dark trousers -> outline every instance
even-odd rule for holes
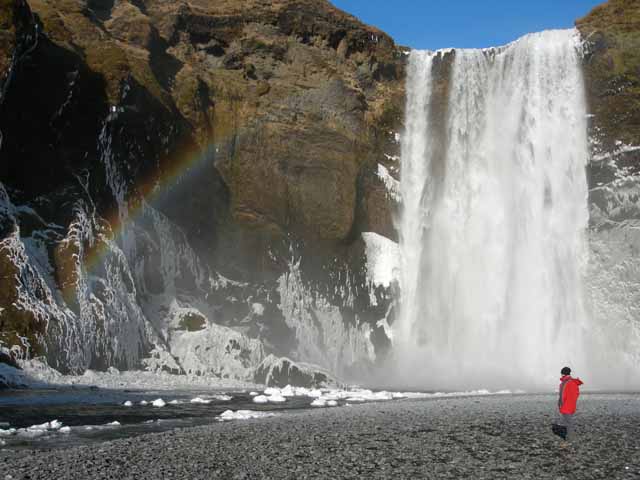
[[[558,424],[566,427],[567,431],[566,440],[569,441],[572,439],[573,435],[572,436],[574,425],[574,414],[561,414],[559,419]]]

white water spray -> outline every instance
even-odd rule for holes
[[[584,331],[588,323],[583,300],[582,275],[587,258],[586,229],[588,224],[587,187],[585,168],[588,156],[585,96],[576,32],[569,30],[532,34],[497,50],[454,50],[445,113],[438,116],[433,104],[442,101],[443,88],[435,89],[436,83],[448,80],[434,77],[435,62],[448,62],[443,53],[412,51],[409,63],[406,128],[402,143],[401,186],[403,209],[400,227],[402,261],[400,317],[395,325],[394,342],[403,382],[439,388],[508,387],[548,385],[566,363],[578,371],[585,365]]]

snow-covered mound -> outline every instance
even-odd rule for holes
[[[196,397],[190,400],[190,403],[195,404],[208,404],[215,400],[227,402],[225,401],[231,401],[233,397],[225,394],[219,394],[217,395],[209,395],[202,397]]]
[[[54,420],[41,424],[34,425],[24,428],[16,428],[0,429],[0,438],[4,437],[7,438],[12,436],[16,436],[29,438],[33,438],[49,434],[58,433],[69,433],[71,428],[67,426],[63,426],[62,421]]]
[[[268,395],[260,395],[253,397],[253,402],[261,404],[268,403],[283,403],[287,400],[285,397],[277,393],[273,393]]]
[[[196,397],[192,399],[191,398],[190,403],[195,404],[207,404],[211,403],[212,400],[210,399],[204,399],[200,397]]]
[[[274,414],[269,412],[263,412],[248,410],[239,410],[235,411],[231,410],[227,410],[217,417],[219,421],[240,420],[244,420],[256,418],[262,418],[274,416]]]

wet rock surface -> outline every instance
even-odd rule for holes
[[[299,411],[265,419],[226,423],[149,435],[92,446],[47,452],[0,452],[0,458],[6,478],[313,478],[418,478],[631,479],[640,476],[640,396],[616,394],[583,394],[580,400],[575,439],[570,448],[562,448],[549,429],[555,414],[553,395],[520,395],[427,400],[408,400],[323,410]]]

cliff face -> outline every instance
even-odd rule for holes
[[[609,0],[575,23],[585,43],[584,72],[591,120],[589,133],[592,157],[588,167],[590,222],[591,227],[589,234],[591,250],[587,283],[592,313],[600,326],[617,325],[625,337],[610,339],[623,352],[637,351],[640,313],[640,185],[640,3],[633,0]],[[602,339],[611,334],[603,331]]]
[[[392,225],[397,139],[403,104],[404,55],[382,31],[364,25],[322,0],[259,1],[63,0],[0,1],[0,132],[0,189],[2,240],[0,247],[0,347],[15,358],[44,355],[53,367],[78,373],[87,368],[146,368],[244,378],[269,352],[311,362],[345,376],[374,361],[388,341],[378,323],[391,306],[388,291],[368,273],[366,253],[382,242],[395,235]]]

